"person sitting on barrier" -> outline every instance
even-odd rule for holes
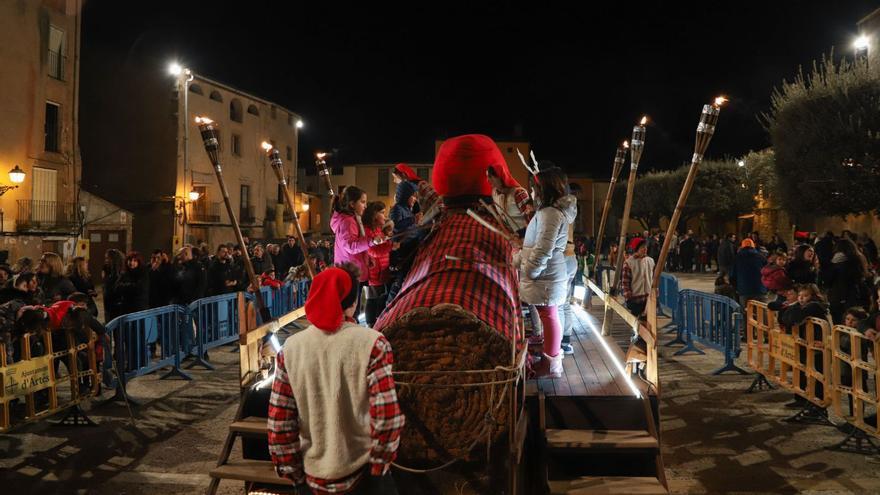
[[[381,333],[356,325],[354,317],[360,286],[358,269],[351,264],[328,268],[314,278],[305,306],[306,317],[312,324],[306,329],[288,338],[276,358],[275,376],[269,403],[268,436],[269,450],[278,475],[291,480],[299,493],[340,493],[397,494],[390,472],[391,462],[395,459],[405,419],[399,407],[392,373],[393,355],[389,342]]]

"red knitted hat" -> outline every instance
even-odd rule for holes
[[[305,306],[306,317],[316,327],[326,332],[336,332],[340,327],[344,318],[342,302],[351,291],[352,287],[352,278],[348,272],[338,267],[331,267],[321,272],[314,277]]]
[[[455,196],[474,195],[491,196],[493,190],[486,177],[486,170],[491,164],[498,172],[502,167],[506,172],[507,166],[504,158],[499,149],[492,139],[485,135],[471,134],[448,139],[441,146],[435,159],[433,174],[433,184],[437,193],[444,196]]]
[[[417,182],[421,182],[423,179],[417,175],[413,169],[404,163],[399,163],[394,167],[397,172],[406,178],[406,180]]]

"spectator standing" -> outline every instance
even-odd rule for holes
[[[281,263],[283,263],[282,267],[278,267],[276,268],[279,273],[286,273],[291,268],[297,267],[305,263],[305,258],[301,249],[298,245],[298,239],[294,236],[287,236],[287,242],[281,249]],[[285,270],[281,270],[281,268],[285,268]]]
[[[634,246],[634,254],[624,261],[621,279],[626,307],[634,316],[643,317],[648,297],[651,291],[655,262],[651,257],[647,256],[647,245],[645,239],[639,239]]]
[[[372,246],[377,246],[385,242],[384,237],[368,237],[360,220],[366,208],[367,202],[367,196],[365,192],[356,186],[347,186],[342,193],[334,198],[333,211],[330,224],[335,236],[335,247],[334,252],[336,264],[352,263],[357,267],[360,274],[360,284],[366,282],[368,274],[367,263],[367,251]]]
[[[859,239],[859,244],[868,262],[869,266],[876,266],[878,263],[878,249],[876,244],[867,233],[862,233]]]
[[[55,302],[66,299],[71,294],[76,292],[74,285],[64,274],[64,267],[60,256],[56,253],[48,252],[43,254],[40,260],[38,270],[38,275],[40,290],[39,298],[42,303],[47,306]]]
[[[66,268],[65,274],[74,286],[76,292],[80,292],[86,296],[86,308],[93,317],[97,318],[98,314],[98,309],[94,299],[97,294],[88,269],[87,263],[84,257],[78,256],[71,261]]]
[[[210,296],[235,292],[239,284],[239,279],[235,276],[235,272],[232,266],[232,255],[227,245],[221,244],[217,249],[216,254],[207,271],[207,295]]]
[[[691,231],[688,231],[682,238],[679,244],[679,250],[681,262],[681,272],[689,273],[693,270],[694,264],[694,258],[696,251],[696,244]]]
[[[813,248],[807,244],[803,244],[795,247],[793,259],[788,264],[786,268],[786,274],[791,281],[795,284],[816,284],[818,281],[818,273],[819,261]]]
[[[157,248],[151,255],[149,277],[149,308],[161,307],[170,304],[173,294],[173,285],[174,271],[167,254],[163,251]]]
[[[202,264],[199,260],[194,259],[191,246],[184,246],[179,250],[175,260],[172,287],[173,296],[171,302],[185,306],[200,298],[205,294],[206,286],[206,272]]]
[[[786,243],[782,240],[778,233],[772,235],[770,242],[766,246],[769,253],[780,252],[788,254],[788,247]]]
[[[262,244],[256,243],[253,247],[253,256],[251,257],[251,261],[255,273],[263,274],[271,270],[275,270],[272,258],[265,251]]]
[[[388,289],[387,285],[390,280],[389,266],[392,243],[383,243],[377,246],[370,247],[368,251],[368,286],[365,305],[366,326],[372,328],[381,313],[385,308]],[[385,204],[379,201],[369,203],[362,218],[367,236],[371,238],[383,236],[386,227]],[[393,222],[388,224],[393,226]]]
[[[731,281],[738,293],[740,306],[745,309],[749,300],[763,301],[767,289],[761,282],[761,270],[766,263],[766,259],[761,255],[752,239],[748,238],[742,241],[739,251],[736,255],[731,272]]]
[[[114,249],[108,249],[105,253],[104,264],[102,270],[103,293],[105,322],[109,322],[121,314],[119,304],[119,296],[117,290],[117,285],[125,267],[125,257],[121,251]]]
[[[719,274],[730,274],[736,258],[736,234],[728,233],[726,237],[720,242],[717,257],[717,261]]]
[[[148,270],[144,265],[141,255],[136,250],[128,253],[125,259],[125,268],[116,286],[116,290],[118,295],[118,303],[120,314],[126,314],[149,309],[149,275]]]
[[[277,273],[286,273],[282,269],[284,265],[281,255],[280,246],[277,244],[271,243],[266,245],[266,251],[267,255],[271,261],[273,268],[275,268]]]
[[[828,288],[831,275],[831,262],[834,255],[835,239],[834,235],[831,231],[827,231],[816,243],[814,249],[819,261],[819,287],[824,289]]]
[[[867,262],[854,243],[850,238],[842,237],[836,244],[827,281],[828,285],[828,299],[830,303],[832,321],[838,323],[842,321],[844,311],[851,307],[868,307],[870,292],[867,282],[868,271]]]

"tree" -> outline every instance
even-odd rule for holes
[[[734,160],[707,160],[701,165],[692,190],[682,212],[680,223],[685,224],[689,220],[704,214],[712,221],[724,221],[753,210],[755,205],[756,188],[749,186],[750,182],[743,167],[738,167]],[[638,220],[644,229],[659,228],[661,219],[671,217],[678,200],[689,170],[689,166],[683,166],[673,171],[656,171],[647,173],[637,179],[631,210],[631,218]],[[617,188],[614,195],[612,214],[620,218],[623,210],[627,181],[623,181]]]
[[[770,113],[763,115],[773,144],[780,202],[785,209],[796,214],[842,215],[872,211],[880,214],[880,116],[880,71],[876,64],[869,66],[866,60],[833,62],[833,53],[813,65],[809,76],[800,72],[792,82],[785,82],[773,93]]]

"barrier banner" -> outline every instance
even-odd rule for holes
[[[38,391],[53,386],[55,382],[51,367],[51,356],[42,356],[28,360],[16,363],[0,369],[0,382],[2,386],[0,394],[4,399],[9,399]]]

